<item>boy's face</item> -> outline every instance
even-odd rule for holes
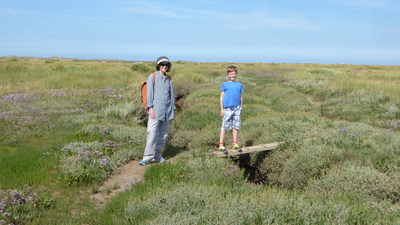
[[[236,72],[230,72],[226,75],[228,75],[230,81],[235,81],[237,75]]]

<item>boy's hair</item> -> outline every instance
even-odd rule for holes
[[[229,72],[233,72],[237,73],[237,67],[232,65],[228,67],[227,70],[227,74],[231,73]]]

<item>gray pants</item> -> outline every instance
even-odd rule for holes
[[[150,119],[149,117],[147,127],[147,141],[145,151],[143,157],[144,160],[146,160],[150,161],[154,159],[154,160],[158,160],[162,157],[161,153],[167,140],[169,127],[169,120],[161,121],[160,121],[156,119]]]

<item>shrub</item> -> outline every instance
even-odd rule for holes
[[[187,148],[189,143],[198,133],[198,131],[194,130],[174,130],[170,132],[172,137],[170,140],[170,143],[174,146],[182,148]]]
[[[196,135],[192,136],[190,140],[189,139],[188,148],[193,148],[202,147],[211,148],[216,146],[219,142],[219,128],[215,129],[217,126],[213,123],[208,123],[209,125],[204,127],[203,129],[197,130],[197,131]]]
[[[199,130],[205,127],[209,124],[214,121],[216,121],[215,114],[212,114],[208,112],[199,111],[191,110],[185,110],[179,114],[174,122],[173,127],[174,125],[174,129],[181,130]]]
[[[131,69],[133,72],[137,72],[142,73],[147,75],[154,71],[155,70],[155,66],[154,69],[142,63],[137,63],[132,65]]]
[[[115,147],[106,147],[105,145],[98,142],[85,143],[81,142],[74,142],[68,144],[61,149],[62,154],[60,161],[60,174],[59,178],[64,182],[69,184],[78,183],[90,183],[95,181],[99,182],[116,169],[110,163],[110,158],[113,154],[115,150]]]
[[[145,143],[146,139],[146,127],[140,126],[135,124],[129,125],[110,124],[112,125],[109,125],[109,130],[110,138],[118,142],[128,143],[139,144]]]
[[[314,69],[309,72],[316,75],[321,75],[328,76],[328,77],[334,74],[333,72],[328,70],[322,69]]]
[[[337,196],[325,196],[317,195],[311,192],[306,195],[296,192],[290,192],[269,188],[259,188],[243,185],[239,185],[229,188],[225,186],[202,184],[194,185],[187,183],[178,183],[161,190],[156,188],[146,192],[146,198],[138,194],[146,187],[136,186],[134,193],[125,207],[122,221],[128,221],[133,224],[139,223],[154,224],[268,224],[276,223],[281,224],[368,224],[372,223],[391,224],[398,222],[397,207],[386,204],[378,204],[368,199],[358,199],[343,198],[339,201]]]
[[[87,143],[83,142],[73,142],[66,145],[61,149],[62,154],[60,158],[60,170],[59,179],[63,182],[69,184],[77,184],[99,182],[103,180],[111,174],[115,172],[117,168],[130,160],[140,157],[143,152],[144,142],[143,142],[138,145],[139,140],[130,140],[134,136],[118,137],[123,139],[128,143],[116,143],[112,140],[108,140],[103,143],[96,141]],[[115,127],[110,129],[103,127],[93,127],[89,126],[89,129],[99,129],[107,136],[109,131],[112,135],[115,131]],[[133,127],[131,135],[136,135]]]
[[[16,189],[6,191],[0,190],[0,224],[27,224],[30,219],[35,216],[39,208],[48,208],[54,206],[54,199],[47,198],[40,196],[36,193],[32,191],[30,186],[26,185],[20,190]]]
[[[129,119],[133,119],[135,123],[139,123],[139,116],[143,110],[141,106],[132,102],[122,102],[124,103],[110,104],[104,109],[105,117],[106,118],[113,118],[123,120]]]
[[[345,165],[346,166],[335,169],[324,178],[316,181],[310,185],[310,190],[320,193],[334,194],[343,193],[350,193],[361,197],[362,198],[374,198],[378,200],[390,200],[394,202],[398,202],[400,195],[400,183],[397,178],[398,174],[389,175],[379,172],[373,168],[365,166]]]
[[[264,178],[263,182],[271,184],[276,184],[280,185],[281,183],[281,175],[285,167],[286,162],[290,159],[291,155],[292,152],[284,149],[283,147],[276,149],[264,159],[260,165],[258,165],[258,172],[260,176]]]
[[[283,187],[290,188],[305,188],[310,180],[318,179],[326,173],[333,166],[344,161],[345,157],[343,153],[343,150],[336,148],[324,145],[304,145],[286,162],[279,179]]]

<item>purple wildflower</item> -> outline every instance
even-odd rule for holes
[[[392,130],[388,129],[387,129],[382,132],[386,135],[388,135],[392,133]]]
[[[100,163],[100,165],[105,166],[109,163],[108,162],[106,158],[103,158]]]
[[[52,92],[51,95],[53,97],[62,97],[66,96],[65,92],[61,91],[59,92]]]
[[[18,217],[20,216],[14,216],[13,219],[14,221],[18,222],[20,218]]]
[[[65,145],[61,150],[61,151],[65,153],[69,153],[70,152],[68,148],[67,149]]]
[[[71,112],[69,113],[74,114],[85,113],[85,111],[84,110],[80,108],[77,108],[69,111]]]
[[[10,194],[12,196],[11,201],[12,199],[12,204],[15,205],[20,205],[24,203],[25,201],[24,197],[21,195],[22,194],[17,191],[19,190],[12,190]]]
[[[28,196],[27,198],[26,196],[26,202],[32,203],[35,202],[36,199],[32,196]]]
[[[101,156],[102,156],[102,152],[98,151],[100,150],[95,149],[93,152],[94,155],[98,157]]]
[[[13,114],[10,112],[0,112],[0,118],[7,118],[11,116]]]
[[[99,127],[99,131],[101,135],[107,135],[109,132],[108,128],[104,127]]]
[[[77,152],[79,161],[80,159],[84,159],[90,156],[90,151],[88,151],[82,148],[78,148],[76,152]]]
[[[108,89],[103,89],[97,90],[101,93],[106,97],[111,98],[123,98],[124,96],[120,94],[117,94],[118,90],[111,88],[106,88]]]
[[[4,96],[3,95],[3,99],[6,101],[15,102],[25,102],[33,100],[35,97],[33,93],[15,93],[17,94],[12,94]]]
[[[104,145],[107,147],[113,148],[117,146],[116,145],[113,141],[109,140],[107,141],[106,141]]]
[[[0,209],[1,211],[5,210],[7,206],[7,201],[8,203],[9,199],[7,196],[5,196],[0,203]]]
[[[104,93],[109,92],[114,93],[116,90],[110,87],[105,89],[100,89],[99,91],[100,93]]]

